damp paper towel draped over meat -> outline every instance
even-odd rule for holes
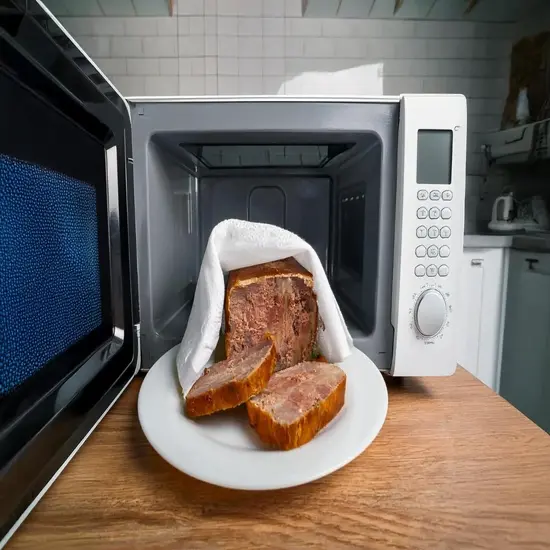
[[[177,355],[177,367],[179,380],[185,395],[207,366],[217,345],[221,330],[225,295],[224,273],[240,268],[282,259],[292,256],[313,275],[314,289],[317,295],[319,314],[321,320],[317,340],[321,353],[331,362],[340,362],[350,354],[353,343],[319,258],[311,246],[295,234],[276,226],[239,220],[226,220],[213,227],[202,262],[188,325]]]

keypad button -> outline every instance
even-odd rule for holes
[[[417,193],[417,199],[420,200],[427,200],[428,198],[428,191],[426,190],[419,190]]]
[[[417,265],[415,268],[414,272],[417,277],[421,277],[425,275],[426,274],[426,270],[424,265]]]
[[[435,207],[431,207],[429,211],[429,215],[430,219],[438,219],[440,215],[440,211],[439,208]]]
[[[419,207],[417,211],[417,218],[422,219],[426,219],[428,215],[428,209],[425,207]]]
[[[449,257],[450,253],[450,249],[447,245],[443,246],[439,249],[439,255],[443,258]]]
[[[439,266],[438,272],[441,277],[446,277],[449,273],[449,268],[447,265],[443,264],[444,265]]]
[[[430,277],[434,277],[437,275],[438,271],[437,267],[436,266],[432,264],[427,267],[426,272],[429,278]]]
[[[441,192],[438,190],[432,190],[429,195],[430,200],[434,200],[435,201],[440,200],[441,196]]]
[[[440,236],[445,239],[450,237],[451,235],[451,231],[450,227],[446,226],[443,226],[440,230]]]
[[[453,196],[453,195],[452,191],[448,190],[444,190],[442,194],[442,198],[444,201],[448,201],[452,200]]]
[[[425,246],[418,246],[415,251],[416,256],[420,258],[425,257],[426,255],[427,250]]]
[[[428,257],[433,258],[437,257],[439,252],[438,247],[434,245],[430,246],[429,246],[427,251]]]
[[[443,208],[441,211],[441,215],[442,219],[450,219],[452,214],[451,209],[449,208]]]
[[[428,234],[429,238],[433,239],[438,237],[439,235],[439,228],[435,226],[431,226],[428,230]]]
[[[419,226],[416,230],[416,234],[417,238],[425,238],[427,235],[427,228],[424,226]]]

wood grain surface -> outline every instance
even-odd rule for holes
[[[8,544],[8,550],[39,548],[43,550],[110,548],[239,549],[293,548],[454,549],[550,548],[550,437],[468,373],[460,368],[452,378],[389,380],[390,398],[388,419],[377,439],[360,457],[336,473],[306,486],[273,492],[249,493],[223,489],[193,479],[172,468],[148,445],[138,423],[136,409],[140,380],[133,383]]]

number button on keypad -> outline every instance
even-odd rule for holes
[[[441,228],[440,232],[440,236],[445,239],[450,237],[451,235],[451,231],[450,227],[446,226],[445,226]]]
[[[429,238],[433,239],[438,237],[439,235],[439,231],[438,227],[434,226],[431,226],[428,230],[428,234]]]
[[[434,200],[435,201],[440,200],[441,196],[441,194],[439,190],[432,190],[429,196],[430,200]]]
[[[428,209],[425,207],[419,207],[417,211],[417,217],[420,219],[426,219],[428,215]]]
[[[422,201],[428,199],[428,191],[426,190],[419,190],[417,193],[417,198]]]
[[[429,211],[429,215],[430,219],[438,219],[440,215],[440,211],[439,208],[435,207],[431,207]]]
[[[416,230],[416,234],[417,238],[425,238],[427,235],[427,228],[424,226],[419,226]]]

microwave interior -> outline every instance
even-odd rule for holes
[[[187,111],[202,107],[189,104],[139,104],[133,108],[134,174],[136,193],[137,245],[140,300],[142,363],[147,370],[166,351],[181,341],[190,313],[202,258],[211,231],[218,222],[232,218],[275,224],[296,233],[312,246],[320,258],[355,342],[383,370],[390,369],[393,335],[390,320],[395,201],[395,180],[397,117],[383,127],[384,135],[368,126],[369,111],[379,105],[359,105],[366,124],[361,131],[287,130],[202,130],[192,131],[159,129],[158,125],[169,113],[148,116],[147,108],[171,111],[173,124],[180,118],[183,128]],[[222,112],[242,105],[221,104],[212,106]],[[325,104],[328,113],[339,114],[338,105]],[[291,116],[281,104],[281,117]]]

